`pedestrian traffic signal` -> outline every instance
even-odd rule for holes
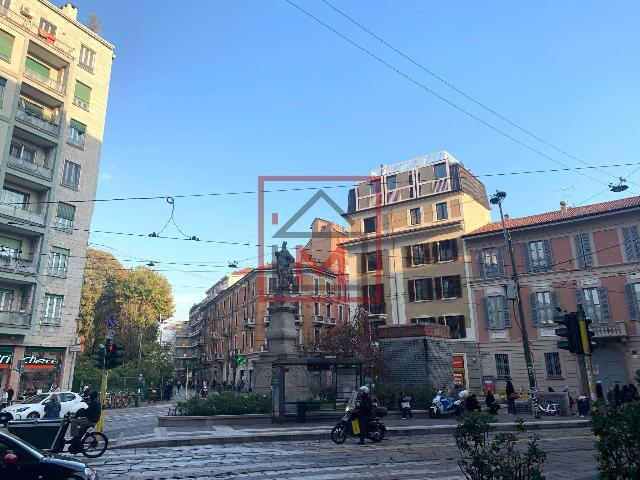
[[[571,353],[582,353],[580,331],[576,312],[568,313],[567,314],[554,316],[554,322],[561,325],[563,327],[555,329],[555,334],[566,339],[566,340],[557,340],[557,348],[567,350]]]
[[[110,359],[109,368],[115,368],[121,366],[123,363],[123,348],[114,343],[111,346]]]

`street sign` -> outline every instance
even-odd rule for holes
[[[116,316],[115,314],[111,314],[107,316],[106,324],[108,329],[112,331],[115,326],[116,322]]]
[[[82,351],[82,346],[79,344],[75,345],[71,345],[69,348],[69,351],[72,352],[78,352]]]
[[[113,339],[114,335],[114,331],[112,330],[108,330],[106,336],[107,339]]]

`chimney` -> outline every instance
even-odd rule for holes
[[[78,11],[77,7],[72,4],[68,2],[63,6],[61,7],[62,13],[68,17],[73,20],[77,20],[77,15]]]
[[[564,201],[560,201],[560,211],[562,212],[566,212],[567,208],[567,203]]]

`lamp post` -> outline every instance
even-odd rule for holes
[[[502,191],[497,191],[490,199],[490,203],[494,205],[498,205],[504,235],[509,252],[512,270],[512,279],[514,283],[516,292],[516,301],[518,309],[518,314],[520,321],[520,328],[529,383],[530,388],[533,414],[535,418],[541,417],[538,410],[537,389],[537,383],[536,381],[532,355],[525,319],[524,312],[520,296],[520,289],[516,267],[512,241],[510,233],[505,223],[502,207],[502,203],[506,197],[506,193]]]

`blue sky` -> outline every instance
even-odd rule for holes
[[[104,37],[116,46],[97,198],[257,190],[258,175],[366,175],[375,167],[447,149],[476,174],[555,168],[559,165],[489,129],[384,66],[295,9],[284,0],[228,0],[180,2],[78,0],[80,21],[94,11],[102,21]],[[335,0],[335,5],[388,41],[459,88],[540,137],[592,165],[639,162],[640,101],[637,23],[640,11],[638,2],[552,1],[534,2],[456,2]],[[152,259],[163,262],[208,263],[204,266],[156,264],[174,286],[178,319],[184,319],[190,305],[201,298],[206,288],[228,271],[228,261],[246,259],[240,266],[253,266],[257,261],[257,194],[176,199],[175,219],[183,233],[204,239],[248,243],[244,246],[92,233],[90,241],[124,259]],[[560,200],[578,203],[606,189],[606,183],[637,168],[630,166],[586,172],[595,182],[573,172],[483,178],[490,192],[498,188],[508,191],[506,210],[514,217],[557,208]],[[580,162],[545,146],[478,107],[377,42],[318,0],[295,0],[299,5],[416,80],[499,129],[568,166],[584,166]],[[96,203],[92,230],[148,234],[159,230],[169,217],[171,207],[163,200]],[[267,213],[274,209],[284,218],[314,194],[310,191],[267,193]],[[331,196],[346,207],[346,188],[333,188]],[[620,194],[604,192],[588,203],[618,198]],[[308,187],[308,183],[275,183],[276,188]],[[640,187],[632,184],[626,194],[640,194]],[[171,225],[164,234],[182,237]],[[300,224],[307,229],[312,216],[305,216]],[[629,178],[640,182],[640,172]],[[124,261],[129,267],[141,262]]]

